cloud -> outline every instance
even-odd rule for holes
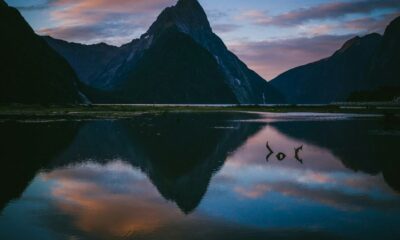
[[[21,11],[31,11],[42,10],[51,8],[52,4],[53,3],[57,1],[58,0],[47,0],[45,1],[37,4],[27,5],[21,5],[13,6],[16,8]]]
[[[140,20],[142,19],[136,19],[132,18],[128,15],[122,14],[109,14],[107,17],[102,19],[100,25],[96,22],[93,23],[89,22],[81,25],[63,25],[52,28],[44,28],[37,31],[41,35],[49,35],[58,38],[78,42],[90,43],[105,42],[117,45],[121,45],[130,41],[137,36],[143,33],[144,29],[141,27],[147,23]]]
[[[393,13],[388,13],[375,16],[370,15],[357,18],[348,19],[333,23],[303,24],[314,20],[333,19],[356,13],[361,14],[366,14],[376,10],[389,9],[399,10],[398,1],[388,0],[364,0],[360,1],[341,2],[322,4],[307,8],[302,8],[278,15],[272,16],[265,12],[257,10],[249,11],[242,13],[239,18],[240,25],[234,19],[228,22],[222,21],[232,15],[227,13],[234,10],[228,9],[224,11],[208,9],[209,18],[214,21],[213,28],[217,34],[229,34],[230,38],[235,34],[236,42],[228,44],[250,67],[267,79],[271,79],[281,73],[291,68],[329,56],[347,40],[352,37],[347,33],[360,34],[365,34],[372,31],[382,32],[387,23],[397,15]],[[116,0],[112,1],[106,0],[48,0],[44,3],[30,6],[20,6],[20,10],[38,10],[50,7],[50,23],[35,31],[42,35],[47,35],[69,41],[91,44],[92,43],[104,42],[115,45],[121,45],[128,42],[144,33],[163,8],[174,4],[177,0]],[[247,20],[255,24],[265,26],[277,26],[281,27],[296,26],[293,30],[297,35],[293,39],[262,41],[257,42],[244,39],[240,39],[241,26],[249,26],[242,20]],[[340,36],[333,36],[333,34],[340,34]],[[307,38],[298,36],[307,36]]]
[[[217,21],[221,19],[227,18],[228,16],[228,11],[231,11],[227,9],[224,9],[224,11],[222,11],[215,9],[209,9],[207,10],[206,10],[209,20],[213,21]]]
[[[369,16],[356,18],[349,20],[326,24],[308,25],[303,25],[299,27],[306,35],[312,35],[312,36],[325,34],[335,32],[345,31],[349,32],[353,32],[359,34],[366,34],[374,32],[383,33],[387,25],[394,19],[400,15],[397,11],[393,13],[389,13],[376,16]]]
[[[246,198],[252,199],[256,199],[262,196],[272,189],[266,184],[257,184],[257,185],[245,188],[243,187],[235,187],[234,190],[237,193],[242,196]]]
[[[96,236],[95,239],[101,239],[97,235],[110,239],[120,238],[124,236],[148,233],[160,228],[164,225],[171,223],[171,219],[177,222],[184,221],[184,216],[174,209],[171,203],[164,201],[159,195],[148,179],[128,164],[123,162],[112,162],[105,165],[100,165],[96,163],[89,163],[56,170],[42,175],[43,180],[48,181],[54,181],[58,183],[51,189],[53,206],[57,207],[57,210],[65,215],[72,216],[74,226],[84,232]]]
[[[267,15],[267,13],[263,11],[257,10],[249,10],[244,12],[243,12],[237,17],[239,21],[240,20],[246,20],[251,22],[255,24],[264,25],[266,25],[271,24],[272,20],[272,17]]]
[[[338,49],[349,39],[357,35],[362,36],[374,32],[383,33],[390,21],[399,16],[399,13],[387,13],[376,16],[369,16],[356,18],[349,20],[323,24],[310,24],[298,26],[299,36],[311,36],[309,37],[298,37],[284,40],[246,41],[241,41],[228,45],[245,62],[254,70],[265,78],[269,80],[289,69],[328,57]],[[268,20],[261,17],[257,21],[261,24]],[[258,12],[251,12],[250,15],[256,16]]]
[[[396,12],[394,13],[384,14],[379,16],[375,18],[369,17],[359,18],[351,20],[344,22],[340,27],[345,28],[358,31],[373,32],[383,32],[383,31],[389,23],[391,21],[400,15],[400,12]]]
[[[315,176],[308,176],[313,183],[317,182],[318,186],[309,182],[284,180],[280,181],[269,181],[257,182],[243,186],[235,186],[237,183],[232,184],[232,190],[238,197],[253,200],[263,200],[267,201],[269,197],[268,194],[273,195],[277,193],[287,197],[292,197],[304,201],[309,201],[337,209],[349,211],[358,211],[373,208],[382,211],[390,211],[399,209],[399,200],[391,197],[390,194],[383,194],[377,197],[370,194],[372,188],[376,190],[384,186],[377,185],[377,180],[373,181],[368,177],[362,177],[358,179],[357,185],[353,183],[352,188],[347,188],[348,179],[352,180],[350,177],[338,182],[333,185],[329,185],[330,180],[330,176],[319,173],[311,173]],[[369,183],[371,188],[367,188]]]
[[[349,193],[344,191],[331,189],[317,188],[310,188],[301,184],[294,183],[290,182],[280,182],[273,184],[268,184],[269,188],[275,191],[287,196],[291,196],[302,199],[310,200],[325,205],[340,209],[356,211],[364,209],[373,208],[383,211],[388,211],[397,210],[399,207],[399,202],[397,199],[389,198],[376,198],[364,193]]]
[[[48,9],[49,7],[49,5],[47,4],[36,4],[36,5],[20,6],[16,6],[14,7],[21,11],[32,11]]]
[[[363,0],[361,1],[337,2],[322,4],[307,8],[302,8],[290,11],[279,15],[271,16],[266,12],[254,10],[244,12],[238,17],[241,19],[246,19],[256,24],[263,25],[290,26],[303,24],[313,20],[337,19],[352,14],[368,14],[378,10],[389,9],[399,11],[400,7],[398,0]]]
[[[246,41],[230,44],[229,47],[251,68],[268,80],[289,69],[330,56],[346,41],[355,36],[351,35],[323,35],[315,37],[307,38],[303,37],[290,39],[279,40],[252,41]]]
[[[235,24],[216,24],[213,26],[213,30],[219,33],[225,33],[234,31],[240,28],[242,26]]]
[[[152,0],[154,1],[140,0],[131,1],[127,0],[116,0],[112,1],[104,0],[84,0],[80,1],[68,0],[53,0],[39,7],[52,7],[51,19],[55,26],[51,28],[43,28],[36,31],[40,34],[45,34],[71,41],[76,41],[88,43],[92,43],[98,41],[106,41],[106,42],[119,45],[127,41],[131,40],[133,35],[137,36],[144,32],[163,8],[173,5],[175,1],[171,0]]]
[[[50,193],[44,192],[41,200],[45,208],[35,222],[55,232],[66,235],[75,235],[87,239],[222,239],[225,235],[234,236],[242,236],[238,239],[249,239],[248,235],[257,239],[277,238],[283,234],[287,236],[292,235],[296,238],[305,238],[313,236],[318,238],[327,238],[319,232],[314,230],[305,236],[307,230],[285,228],[284,230],[271,228],[255,228],[232,222],[199,211],[190,215],[181,214],[170,202],[163,199],[157,192],[145,175],[139,172],[127,163],[121,162],[113,162],[102,165],[93,162],[62,168],[41,174],[41,182],[51,182]],[[246,189],[243,193],[245,197],[254,198],[268,189],[264,184],[254,188],[254,192],[246,194]],[[22,200],[27,200],[28,196],[24,195]],[[207,229],[207,231],[199,231],[199,229]]]

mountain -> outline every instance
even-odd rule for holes
[[[35,33],[16,9],[8,6],[3,0],[0,0],[0,30],[2,33],[0,40],[0,103],[25,103],[29,104],[38,103],[42,103],[46,104],[53,103],[59,104],[84,102],[84,98],[78,90],[77,85],[78,79],[73,69],[69,66],[68,62],[55,51],[47,45],[45,41]]]
[[[88,85],[94,84],[93,81],[99,73],[100,70],[105,68],[112,58],[116,55],[118,51],[118,47],[108,45],[104,43],[89,45],[78,44],[52,38],[49,36],[42,37],[53,49],[57,49],[60,55],[64,56],[72,66],[79,78],[82,82]]]
[[[368,80],[375,88],[381,86],[400,86],[400,17],[398,17],[392,21],[386,29],[381,43],[373,60],[368,73]]]
[[[399,28],[399,17],[389,25],[383,37],[375,33],[360,37],[356,37],[348,41],[337,51],[331,56],[322,60],[292,69],[278,76],[270,82],[274,87],[281,91],[289,103],[328,103],[338,101],[346,101],[352,93],[373,90],[380,87],[385,87],[400,86],[400,80],[399,63],[400,53],[398,44],[400,31]]]
[[[367,90],[354,92],[349,96],[349,101],[394,101],[400,102],[400,23],[400,16],[390,23],[385,32],[381,44],[378,49],[367,72],[367,80],[371,87]]]
[[[238,103],[237,99],[225,81],[224,76],[213,56],[207,50],[203,48],[187,35],[181,32],[175,27],[170,27],[162,33],[160,37],[155,37],[154,42],[150,48],[146,50],[132,68],[129,61],[126,61],[127,67],[120,72],[116,72],[120,75],[113,79],[113,83],[117,83],[112,90],[120,96],[122,101],[126,101],[138,103]]]
[[[270,83],[284,94],[289,103],[328,103],[336,101],[344,101],[354,91],[368,89],[368,85],[365,80],[367,72],[366,71],[375,52],[381,41],[382,37],[378,34],[371,34],[364,37],[356,37],[348,41],[337,51],[330,57],[302,66],[290,70],[273,79]]]
[[[87,92],[97,101],[105,102],[110,101],[136,103],[268,103],[284,101],[282,95],[273,87],[248,67],[230,51],[226,47],[220,38],[213,32],[203,8],[196,0],[179,0],[175,6],[164,9],[157,19],[141,37],[103,55],[97,51],[95,55],[104,62],[97,63],[101,70],[97,72],[97,68],[86,63],[86,54],[84,49],[94,48],[94,46],[75,45],[72,43],[56,44],[57,40],[46,38],[51,46],[68,60],[91,90]],[[74,48],[75,53],[67,52],[67,48]],[[83,58],[76,58],[82,54]]]

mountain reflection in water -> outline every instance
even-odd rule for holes
[[[155,115],[145,115],[129,120],[73,122],[5,122],[0,124],[3,146],[2,150],[0,239],[264,239],[268,237],[275,239],[350,239],[367,238],[399,239],[400,231],[397,226],[400,222],[399,167],[397,151],[399,136],[397,126],[384,123],[379,119],[335,118],[331,116],[273,116],[243,113],[167,113]],[[267,163],[265,159],[269,152],[266,146],[267,141],[274,154]],[[281,161],[275,160],[275,155],[281,153],[287,156]]]

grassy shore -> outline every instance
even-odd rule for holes
[[[390,107],[370,106],[365,107],[346,105],[347,106],[335,105],[318,105],[298,106],[294,105],[278,106],[259,106],[255,105],[251,106],[247,105],[245,106],[241,105],[223,106],[219,105],[215,106],[174,105],[88,105],[60,106],[26,105],[0,105],[0,119],[48,118],[61,118],[65,119],[88,118],[129,118],[139,114],[148,113],[160,113],[181,111],[192,112],[199,112],[222,111],[226,112],[235,111],[258,112],[272,112],[276,113],[297,112],[332,113],[348,113],[369,114],[400,115],[400,108],[396,107]]]

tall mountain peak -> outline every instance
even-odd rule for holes
[[[206,14],[204,10],[200,4],[197,0],[179,0],[175,6],[169,7],[163,10],[156,20],[151,26],[145,35],[153,35],[160,32],[164,29],[174,26],[178,27],[181,31],[187,33],[191,33],[194,31],[212,31],[211,27]]]
[[[284,100],[280,93],[257,74],[251,70],[234,54],[227,48],[223,42],[212,30],[205,11],[197,0],[178,0],[174,6],[168,7],[161,12],[157,19],[141,37],[119,48],[116,55],[102,68],[89,77],[90,87],[97,88],[94,93],[89,90],[98,101],[109,101],[133,103],[241,103],[245,104],[258,103],[272,103]],[[85,66],[81,70],[87,69],[87,61],[83,61],[81,57],[67,54],[69,60],[73,66]],[[55,46],[61,52],[65,52],[66,47]],[[98,88],[107,93],[96,92]]]
[[[176,3],[176,7],[188,6],[191,7],[200,7],[201,9],[201,6],[197,0],[178,0],[177,5]]]

